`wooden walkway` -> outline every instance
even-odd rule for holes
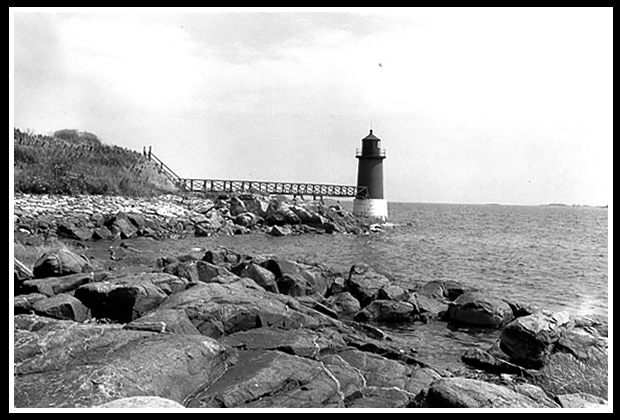
[[[152,153],[149,146],[149,150],[143,149],[144,156],[155,164],[160,170],[165,175],[176,185],[184,191],[202,193],[252,193],[257,192],[269,194],[277,194],[297,196],[330,197],[364,197],[368,195],[367,188],[347,185],[308,183],[265,181],[209,179],[192,179],[180,177]]]

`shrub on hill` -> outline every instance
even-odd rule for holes
[[[116,146],[104,145],[95,134],[73,130],[58,130],[51,136],[35,135],[14,129],[14,191],[23,193],[72,195],[81,194],[106,195],[149,196],[170,192],[178,190],[163,173],[140,153]]]

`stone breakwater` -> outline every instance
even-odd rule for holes
[[[16,232],[27,234],[54,235],[80,241],[126,239],[138,236],[154,237],[160,239],[177,237],[189,234],[200,236],[245,234],[252,232],[265,232],[277,236],[307,232],[330,233],[338,232],[359,233],[369,229],[368,221],[354,216],[337,205],[327,206],[317,202],[292,201],[252,194],[223,195],[213,200],[204,198],[167,195],[151,198],[139,198],[83,195],[77,196],[35,195],[17,194],[14,199],[14,228]]]
[[[123,273],[94,270],[92,261],[65,249],[45,254],[30,268],[15,261],[14,338],[14,405],[20,407],[133,407],[137,406],[205,408],[307,407],[396,408],[410,407],[531,408],[589,407],[607,403],[603,398],[581,392],[550,392],[531,380],[557,364],[575,366],[607,358],[607,341],[593,322],[535,310],[521,304],[465,288],[460,283],[432,281],[417,290],[404,290],[366,264],[356,264],[347,272],[338,272],[320,265],[287,260],[275,255],[243,255],[221,247],[203,253],[161,257],[150,271]],[[417,359],[415,350],[404,336],[383,331],[376,322],[417,324],[431,322],[501,329],[501,338],[491,349],[466,351],[462,361],[479,369],[476,374],[456,376]]]

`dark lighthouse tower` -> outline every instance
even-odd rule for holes
[[[373,134],[373,130],[371,129],[369,135],[362,139],[362,148],[357,150],[356,157],[359,161],[357,183],[357,195],[353,203],[353,213],[356,215],[372,217],[387,220],[388,214],[387,201],[384,197],[383,184],[383,161],[386,157],[385,150],[380,148],[380,139]]]

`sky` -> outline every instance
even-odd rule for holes
[[[104,142],[140,151],[146,145],[181,177],[327,183],[355,185],[357,168],[356,151],[371,127],[388,153],[384,165],[385,195],[392,202],[535,204],[555,203],[611,205],[613,184],[613,9],[412,8],[396,9],[255,9],[239,11],[231,9],[44,9],[33,12],[10,8],[10,98],[12,127],[44,134],[68,127],[97,134]]]

